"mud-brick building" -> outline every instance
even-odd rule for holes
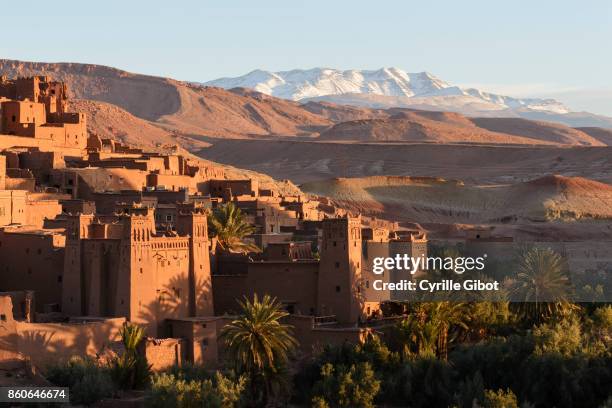
[[[162,336],[166,319],[214,315],[210,275],[209,246],[206,215],[202,213],[179,213],[176,222],[176,231],[156,232],[153,210],[148,208],[135,208],[132,213],[116,216],[77,215],[68,217],[62,298],[62,313],[74,316],[109,316],[124,317],[133,322],[145,325],[149,336]]]
[[[0,126],[0,134],[9,135],[2,138],[1,147],[24,146],[47,148],[60,148],[84,149],[87,144],[86,116],[82,113],[67,112],[67,89],[65,83],[52,81],[47,76],[35,76],[10,80],[4,77],[0,77],[0,97],[1,101]]]

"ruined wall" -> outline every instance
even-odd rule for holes
[[[139,346],[152,370],[157,371],[167,370],[175,366],[180,366],[184,363],[186,350],[185,340],[178,338],[166,338],[162,339],[146,338]]]

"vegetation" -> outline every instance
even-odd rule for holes
[[[495,391],[489,390],[485,390],[484,395],[483,408],[518,408],[517,398],[511,390],[507,389],[506,391],[502,390]]]
[[[116,391],[116,386],[112,379],[108,368],[99,366],[94,360],[86,358],[77,357],[73,357],[65,364],[60,364],[49,367],[46,374],[47,379],[52,383],[58,386],[70,388],[70,400],[72,404],[88,406],[103,398],[112,397]]]
[[[146,399],[146,406],[156,408],[175,407],[179,408],[196,407],[223,408],[236,408],[244,405],[246,380],[243,376],[235,380],[225,376],[218,372],[212,378],[199,380],[195,379],[187,379],[171,374],[164,373],[153,376],[150,390]]]
[[[567,268],[563,259],[560,255],[548,248],[543,249],[536,247],[526,251],[521,255],[516,276],[510,287],[510,299],[515,300],[512,306],[515,312],[522,318],[531,322],[541,322],[550,318],[568,313],[572,308],[571,300],[572,288]]]
[[[46,377],[52,384],[70,388],[70,400],[74,404],[90,405],[102,399],[116,396],[120,390],[127,390],[142,389],[150,385],[150,368],[144,356],[139,353],[138,347],[144,336],[144,330],[139,326],[126,323],[121,330],[120,334],[124,349],[121,354],[111,357],[107,363],[89,358],[73,357],[66,363],[58,364],[48,367]]]
[[[121,330],[120,335],[125,350],[119,355],[111,359],[110,365],[111,375],[116,384],[122,389],[141,389],[147,386],[149,382],[150,372],[150,367],[147,362],[145,357],[138,351],[138,346],[144,337],[144,330],[139,326],[131,324],[125,324]]]
[[[397,327],[396,334],[403,343],[403,353],[411,353],[421,356],[434,355],[446,360],[448,355],[448,345],[456,339],[461,330],[467,330],[470,316],[467,312],[466,304],[446,301],[415,304],[414,312],[400,323]]]
[[[254,244],[243,241],[245,237],[254,233],[256,229],[246,220],[242,211],[231,202],[226,204],[215,209],[208,217],[208,228],[211,236],[216,237],[218,245],[224,250],[239,253],[258,252],[261,250]]]
[[[183,407],[201,406],[230,408],[262,406],[309,406],[322,408],[391,406],[430,407],[610,407],[612,376],[612,305],[586,305],[529,327],[520,317],[510,314],[504,304],[484,303],[468,303],[445,305],[439,302],[411,304],[405,319],[381,336],[372,335],[363,344],[328,346],[299,363],[290,361],[296,343],[289,328],[280,321],[285,315],[276,300],[265,297],[242,301],[242,315],[223,330],[223,338],[227,343],[227,362],[233,365],[236,372],[212,372],[201,367],[188,365],[151,377],[145,404],[152,407],[172,406]],[[54,384],[70,387],[72,403],[88,405],[100,399],[115,395],[120,386],[113,375],[113,364],[101,365],[92,360],[73,358],[66,365],[51,367],[46,375]],[[127,350],[134,350],[140,336],[138,330],[126,327],[121,334]],[[455,313],[468,315],[469,319],[456,319]],[[447,338],[447,344],[442,346],[441,338]]]
[[[248,375],[251,386],[251,397],[258,403],[265,404],[270,399],[279,395],[281,391],[286,390],[286,365],[291,351],[298,343],[292,335],[290,326],[281,323],[281,319],[287,315],[276,300],[267,295],[260,301],[256,294],[252,302],[246,298],[240,303],[241,309],[241,315],[224,327],[221,336],[227,347],[228,358],[234,365],[237,373]]]
[[[200,366],[186,365],[150,377],[146,359],[137,352],[144,333],[138,326],[126,325],[120,333],[125,351],[104,365],[91,360],[73,359],[66,365],[49,368],[48,377],[55,384],[70,387],[73,403],[89,405],[102,398],[114,395],[121,389],[146,388],[146,405],[153,407],[219,407],[308,406],[322,408],[394,406],[399,407],[534,407],[612,407],[612,306],[605,304],[572,304],[563,264],[552,251],[535,249],[522,254],[520,266],[521,273],[515,284],[515,294],[538,300],[526,307],[504,301],[486,302],[413,302],[395,306],[404,316],[392,327],[380,328],[361,344],[344,344],[324,347],[305,359],[294,359],[297,342],[290,327],[282,322],[287,314],[276,299],[266,296],[242,300],[240,315],[223,328],[221,338],[226,347],[226,368],[233,370],[215,372]],[[527,290],[529,279],[537,287],[536,291]]]
[[[294,378],[296,404],[307,404],[320,407],[345,407],[340,390],[355,387],[362,399],[351,401],[348,406],[365,406],[456,407],[528,407],[601,407],[609,397],[612,381],[612,355],[609,335],[612,329],[612,307],[608,305],[580,309],[571,313],[525,329],[525,322],[514,316],[501,317],[495,313],[507,310],[502,305],[488,304],[462,304],[461,309],[471,317],[459,324],[442,325],[436,322],[445,314],[437,312],[438,303],[425,303],[411,306],[408,317],[385,335],[386,342],[374,335],[361,345],[326,347],[310,361],[304,364]],[[439,333],[433,327],[449,327],[448,355],[439,352]],[[363,367],[368,376],[346,375],[358,367]],[[360,380],[364,378],[375,387],[368,390]],[[481,337],[481,328],[489,324],[488,335]]]
[[[380,382],[376,377],[370,363],[366,362],[354,364],[347,368],[343,366],[336,368],[331,364],[327,363],[321,369],[321,379],[314,385],[314,391],[313,404],[319,406],[366,408],[374,407],[373,402],[380,388]]]

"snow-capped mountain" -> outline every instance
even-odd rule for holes
[[[296,101],[308,99],[316,99],[340,102],[350,95],[352,99],[371,96],[376,98],[380,103],[381,97],[391,97],[388,102],[391,104],[400,99],[403,105],[411,105],[411,98],[420,105],[428,105],[444,107],[458,103],[467,106],[476,106],[485,111],[524,109],[562,114],[568,113],[569,109],[556,100],[531,98],[527,99],[516,98],[484,92],[473,88],[463,88],[451,85],[427,72],[409,73],[397,68],[384,68],[377,70],[339,70],[327,68],[315,68],[307,70],[297,70],[274,72],[255,70],[243,76],[232,78],[221,78],[204,83],[204,85],[221,87],[228,89],[239,87],[250,88],[265,94]],[[458,110],[463,109],[457,105]]]
[[[297,100],[322,96],[352,93],[361,93],[391,96],[412,96],[432,92],[450,86],[426,72],[418,73],[408,73],[396,68],[384,68],[376,71],[360,70],[348,70],[344,71],[326,68],[315,68],[307,70],[297,70],[274,72],[255,70],[243,76],[234,78],[223,78],[207,82],[205,85],[216,86],[224,88],[244,87],[253,89],[270,95],[287,99]]]

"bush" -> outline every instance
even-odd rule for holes
[[[500,389],[496,392],[491,390],[485,390],[484,395],[483,408],[518,408],[518,404],[517,399],[514,393],[509,389],[505,391]]]
[[[109,371],[106,367],[99,367],[93,360],[86,358],[72,357],[67,364],[59,365],[55,365],[48,368],[46,376],[49,381],[58,386],[70,388],[70,397],[71,403],[76,404],[90,405],[101,399],[113,396],[116,390]]]
[[[246,380],[241,376],[236,382],[217,372],[213,380],[209,379],[203,380],[186,380],[171,374],[164,373],[153,376],[150,390],[145,401],[147,406],[156,408],[171,407],[184,408],[197,407],[224,408],[233,408],[241,406],[246,385]]]
[[[542,324],[533,328],[533,336],[536,344],[535,349],[535,354],[553,353],[557,353],[568,356],[580,350],[582,342],[581,324],[576,317],[563,319],[558,322]]]
[[[380,382],[376,378],[373,369],[368,362],[351,365],[349,369],[342,367],[336,369],[329,363],[324,365],[321,370],[321,380],[315,384],[314,391],[316,395],[313,400],[319,407],[328,405],[339,407],[370,408],[374,407],[373,401],[380,389]]]
[[[612,347],[612,308],[611,304],[606,306],[602,306],[594,310],[591,319],[588,319],[587,324],[587,332],[590,342],[591,349],[599,350],[603,352],[608,352]]]

